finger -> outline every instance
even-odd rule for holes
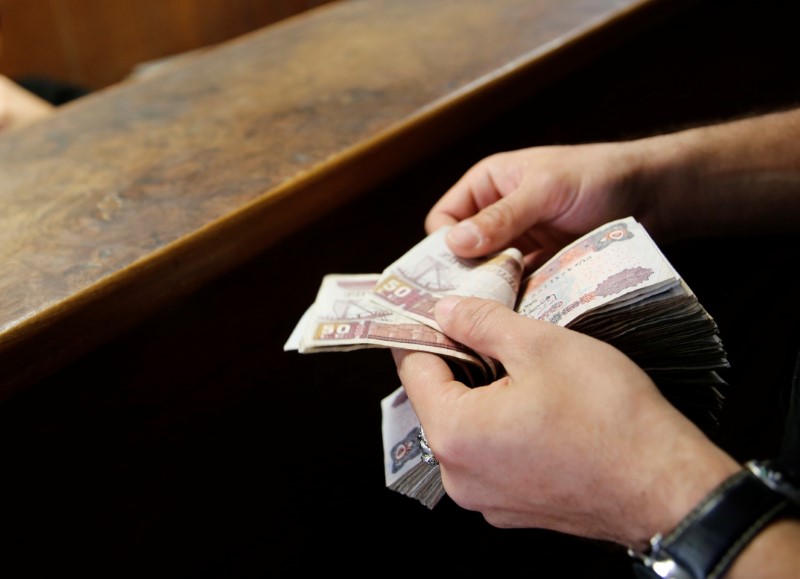
[[[536,336],[543,331],[547,331],[549,324],[526,318],[501,303],[492,300],[454,296],[448,296],[438,301],[435,310],[436,320],[446,335],[476,351],[500,361],[508,371],[520,361],[529,360],[535,353]],[[519,336],[525,336],[530,339],[520,341]]]
[[[398,375],[420,422],[427,425],[438,420],[440,413],[445,412],[450,401],[470,388],[455,380],[452,371],[444,359],[434,354],[409,350],[392,349],[392,353],[397,369]]]
[[[516,189],[511,194],[483,207],[455,224],[445,237],[448,245],[455,254],[464,257],[478,257],[513,246],[515,241],[524,238],[526,233],[538,224],[550,218],[555,208],[544,206],[544,199],[535,192]],[[452,211],[449,216],[455,218],[459,215]]]
[[[471,185],[465,175],[436,202],[427,215],[425,221],[425,229],[428,234],[444,226],[451,226],[476,214],[480,208],[475,204]]]
[[[513,246],[521,240],[529,239],[530,247],[520,249],[525,252],[531,251],[544,245],[541,236],[548,237],[547,229],[554,226],[558,219],[569,210],[579,188],[571,179],[545,172],[529,172],[522,176],[513,174],[520,169],[510,160],[506,159],[505,163],[486,164],[486,168],[479,173],[465,175],[470,179],[459,183],[435,206],[429,219],[431,223],[445,224],[444,215],[452,221],[457,220],[447,236],[448,245],[453,252],[462,257],[478,257]],[[438,215],[438,221],[434,221],[434,215]]]
[[[499,171],[502,173],[506,170],[503,162],[497,159],[503,159],[503,155],[495,155],[484,159],[473,166],[447,191],[433,207],[426,218],[426,231],[431,232],[445,225],[453,225],[473,216],[482,209],[491,205],[501,199],[505,193],[516,188],[507,179],[502,183],[498,183],[494,175]]]

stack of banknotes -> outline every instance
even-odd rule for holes
[[[283,348],[301,353],[340,351],[374,347],[410,349],[442,355],[468,384],[477,388],[503,375],[500,363],[447,337],[436,324],[433,314],[434,304],[445,295],[475,296],[500,301],[523,316],[558,324],[606,341],[624,352],[646,371],[673,404],[697,422],[714,422],[723,397],[719,388],[724,383],[716,371],[729,366],[716,323],[641,225],[631,217],[604,225],[573,242],[532,273],[525,273],[522,253],[513,247],[481,259],[460,259],[449,250],[444,239],[447,227],[432,233],[379,274],[330,274],[324,277],[314,303],[308,308]],[[420,425],[401,386],[382,401],[386,486],[432,507],[444,496],[439,469],[421,462],[418,436]]]

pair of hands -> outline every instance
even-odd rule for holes
[[[455,380],[446,362],[433,354],[403,350],[392,351],[400,378],[441,467],[442,482],[449,496],[462,507],[481,512],[489,523],[499,527],[539,527],[641,547],[654,533],[671,529],[712,488],[740,467],[665,400],[647,374],[615,348],[598,340],[549,323],[525,318],[499,303],[471,298],[448,297],[438,303],[435,318],[449,337],[500,361],[508,374],[491,384],[473,389]],[[432,209],[426,221],[427,231],[458,223],[449,233],[448,244],[461,257],[477,257],[512,245],[522,249],[530,266],[538,265],[574,238],[615,218],[634,214],[655,226],[655,207],[646,207],[647,200],[636,196],[635,179],[642,153],[627,143],[529,149],[490,156],[467,172]]]

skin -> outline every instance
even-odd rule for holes
[[[54,106],[20,86],[5,76],[0,75],[0,132],[29,124],[52,113]]]
[[[611,220],[631,215],[636,217],[657,241],[729,235],[795,232],[800,221],[800,109],[627,142],[531,148],[491,155],[473,166],[433,206],[424,223],[429,233],[445,225],[455,225],[447,238],[452,251],[463,257],[478,257],[513,245],[524,252],[530,266],[539,265],[572,240]]]
[[[457,381],[442,358],[423,352],[392,350],[399,375],[441,467],[442,481],[449,496],[460,506],[480,513],[496,527],[537,527],[606,540],[643,550],[653,534],[669,532],[709,491],[742,467],[665,400],[648,376],[628,358],[610,345],[562,327],[522,317],[503,305],[487,300],[449,297],[438,302],[435,318],[448,336],[501,362],[508,374],[491,384],[473,389]],[[538,266],[567,243],[610,220],[632,215],[659,241],[735,234],[796,233],[800,217],[800,110],[792,110],[628,142],[533,148],[493,155],[476,164],[434,205],[426,219],[426,231],[453,224],[447,239],[452,251],[463,257],[478,257],[513,245],[522,250],[530,267]],[[745,549],[728,573],[728,577],[788,577],[800,570],[800,522],[786,519],[770,526]]]

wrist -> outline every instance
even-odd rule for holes
[[[800,506],[800,486],[772,463],[751,461],[715,488],[671,531],[665,535],[657,534],[650,540],[650,548],[641,554],[629,549],[639,577],[660,577],[678,579],[714,579],[724,576],[744,551],[752,546],[756,554],[751,553],[739,571],[743,574],[766,547],[763,541],[753,541],[769,524],[787,515],[796,517]],[[791,525],[786,533],[797,532],[797,527]]]
[[[652,537],[659,533],[665,534],[679,525],[704,498],[727,479],[742,469],[741,465],[726,453],[706,440],[701,445],[693,437],[688,441],[673,441],[672,448],[662,448],[662,455],[668,458],[660,468],[653,469],[646,480],[640,481],[640,488],[647,490],[641,501],[636,505],[638,526],[634,529],[628,529],[636,534],[629,537],[627,544],[637,550],[643,550],[647,548]]]
[[[697,193],[702,182],[703,159],[701,154],[685,133],[671,133],[631,141],[631,155],[635,156],[635,170],[632,177],[632,189],[640,197],[635,204],[638,208],[634,215],[660,243],[691,236],[695,226],[687,221],[688,214],[702,209],[698,203]],[[702,226],[699,221],[696,227]]]

